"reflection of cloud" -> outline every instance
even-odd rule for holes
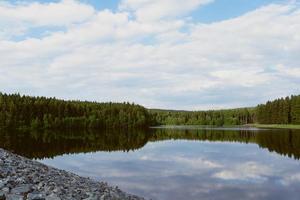
[[[213,161],[208,160],[203,158],[192,158],[180,157],[176,157],[175,156],[174,161],[188,165],[191,167],[196,168],[217,168],[221,167],[221,165]]]
[[[189,167],[198,169],[211,168],[218,168],[222,167],[222,165],[216,162],[203,158],[191,158],[180,156],[159,157],[156,157],[144,155],[141,158],[140,156],[140,160],[147,161],[166,161],[175,162],[178,164],[182,164]]]
[[[282,183],[282,184],[286,185],[290,185],[294,183],[300,183],[300,173],[296,173],[296,174],[287,175],[283,178]]]
[[[130,193],[145,197],[147,199],[170,199],[175,200],[188,199],[192,200],[207,199],[298,199],[298,195],[297,191],[300,191],[300,175],[298,162],[290,162],[290,159],[284,159],[279,156],[274,156],[266,152],[262,153],[263,150],[254,145],[236,144],[219,142],[215,144],[205,142],[201,143],[180,141],[163,141],[159,142],[148,143],[144,148],[137,151],[128,153],[118,152],[109,153],[103,152],[71,155],[67,155],[56,157],[52,160],[43,160],[54,166],[74,172],[80,175],[90,177],[94,179],[107,182],[111,185],[115,185]],[[283,179],[286,184],[282,183]]]
[[[259,164],[255,162],[245,162],[247,163],[240,164],[231,169],[224,170],[214,174],[213,177],[216,178],[227,180],[237,180],[252,181],[256,181],[261,182],[266,180],[267,178],[266,176],[273,174],[273,170],[269,167],[268,166]]]

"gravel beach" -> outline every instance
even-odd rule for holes
[[[59,200],[72,199],[77,200],[81,199],[92,200],[142,200],[143,198],[128,194],[115,187],[110,187],[107,183],[101,182],[97,182],[88,178],[81,177],[69,172],[44,165],[40,163],[9,152],[0,148],[0,200],[22,200],[26,199],[33,200]]]

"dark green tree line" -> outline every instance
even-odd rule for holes
[[[300,124],[300,95],[296,96],[294,96],[283,98],[277,99],[273,101],[269,101],[265,104],[261,104],[256,107],[250,108],[229,109],[225,110],[196,111],[183,111],[161,110],[156,110],[154,109],[150,110],[152,121],[159,125],[203,125],[216,126],[237,125],[241,125],[254,123],[265,124]]]
[[[251,123],[255,121],[255,108],[242,108],[240,109],[236,109],[203,111],[194,111],[196,112],[188,111],[174,111],[154,110],[150,110],[151,116],[152,116],[152,120],[161,125],[209,125],[213,126],[234,125],[239,125]]]
[[[245,108],[221,110],[199,111],[186,111],[156,110],[154,109],[148,110],[141,106],[128,103],[102,103],[82,101],[66,101],[53,98],[23,96],[16,94],[11,95],[0,93],[0,128],[20,128],[43,129],[89,129],[112,128],[129,128],[148,127],[151,125],[207,125],[214,126],[241,125],[254,123],[267,124],[300,124],[300,95],[283,98],[272,101],[269,101],[254,108]]]
[[[150,122],[148,111],[143,107],[138,105],[127,103],[101,103],[82,101],[66,101],[53,98],[38,97],[22,96],[18,94],[13,94],[11,95],[0,93],[0,128],[21,128],[44,129],[88,129],[111,128],[127,128],[148,127]]]
[[[265,124],[300,124],[300,95],[296,96],[294,96],[283,98],[277,99],[273,101],[269,101],[265,104],[258,105],[256,109],[257,121],[258,123]]]

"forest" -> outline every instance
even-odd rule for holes
[[[265,104],[258,105],[256,109],[257,121],[258,123],[263,124],[300,124],[300,95],[296,96],[291,95],[293,96],[289,97],[277,99],[273,101],[269,101]]]
[[[255,108],[242,108],[240,109],[217,110],[203,111],[174,111],[154,110],[150,110],[152,121],[154,121],[158,124],[163,125],[208,125],[212,126],[235,125],[239,125],[253,123],[256,121]]]
[[[261,104],[255,107],[249,108],[242,108],[222,110],[198,111],[180,111],[154,110],[156,109],[150,110],[151,116],[156,123],[162,125],[211,125],[216,126],[237,125],[254,124],[252,123],[265,124],[300,124],[300,95],[297,96],[293,95],[289,97],[277,99],[273,101],[269,101],[265,104]]]
[[[127,103],[101,103],[82,101],[69,101],[59,100],[54,98],[38,97],[22,96],[18,94],[11,94],[11,95],[0,93],[0,127],[8,129],[70,129],[89,129],[112,128],[142,128],[150,126],[150,118],[147,110],[143,107],[138,105]]]
[[[257,123],[262,124],[300,124],[300,95],[277,99],[273,101],[269,101],[265,104],[261,104],[255,107],[220,110],[198,111],[180,111],[151,109],[147,109],[142,106],[131,103],[112,103],[114,102],[103,103],[83,101],[67,101],[54,98],[23,96],[19,94],[8,94],[0,93],[0,128],[5,129],[92,129],[115,128],[124,128],[128,129],[135,128],[146,128],[150,126],[163,125],[205,125],[214,126],[241,125]]]

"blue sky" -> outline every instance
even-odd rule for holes
[[[256,9],[262,6],[263,6],[274,3],[281,3],[285,1],[279,0],[217,0],[212,3],[202,8],[198,9],[194,12],[192,14],[193,19],[196,21],[204,22],[205,23],[210,22],[214,22],[218,21],[232,18],[237,17],[243,14]]]
[[[127,101],[139,103],[147,107],[196,110],[203,109],[252,106],[270,99],[300,93],[300,61],[299,57],[300,45],[299,33],[300,29],[300,8],[298,0],[161,0],[91,0],[21,1],[0,1],[0,91],[11,93],[17,92],[32,95],[55,96],[59,98],[104,101]]]

